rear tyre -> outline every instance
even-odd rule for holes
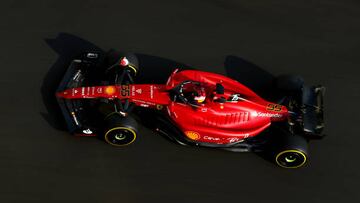
[[[133,118],[129,115],[125,117],[124,117],[118,113],[112,113],[112,114],[108,116],[105,120],[106,126],[104,130],[104,139],[107,143],[117,147],[127,146],[135,141],[137,136],[137,129],[138,125],[135,119]]]
[[[298,135],[294,135],[288,134],[290,135],[287,135],[280,141],[275,154],[274,159],[275,163],[279,166],[285,168],[297,168],[301,167],[307,162],[308,152],[308,145],[307,140],[302,136]]]

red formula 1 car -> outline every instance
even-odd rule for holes
[[[296,168],[305,164],[308,154],[307,146],[310,139],[324,137],[321,133],[323,129],[323,107],[322,103],[324,88],[320,86],[305,86],[301,78],[293,76],[286,76],[278,77],[275,83],[277,90],[283,95],[276,103],[264,100],[247,87],[236,81],[222,75],[196,70],[175,70],[170,76],[165,84],[134,84],[134,78],[139,73],[138,61],[135,55],[111,51],[105,54],[101,53],[86,53],[77,59],[73,60],[58,89],[56,95],[69,129],[74,134],[81,136],[97,136],[102,138],[108,143],[115,146],[125,146],[134,142],[137,135],[137,120],[146,119],[148,126],[179,144],[212,147],[238,152],[248,151],[261,152],[267,152],[279,166],[287,168]]]

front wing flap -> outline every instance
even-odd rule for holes
[[[83,105],[84,100],[76,99],[70,99],[72,100],[62,98],[57,96],[57,101],[61,109],[63,115],[65,119],[68,130],[72,133],[81,135],[86,136],[95,136],[95,129],[89,128],[86,122]],[[67,89],[78,87],[82,86],[84,79],[84,69],[82,61],[78,59],[74,59],[71,63],[62,80],[56,92],[61,92]]]

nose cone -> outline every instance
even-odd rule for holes
[[[71,96],[71,94],[69,90],[64,90],[66,91],[58,92],[56,93],[56,97],[61,98],[70,98]]]

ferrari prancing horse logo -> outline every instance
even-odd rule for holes
[[[138,89],[135,91],[139,94],[143,93],[142,92],[142,89]]]

